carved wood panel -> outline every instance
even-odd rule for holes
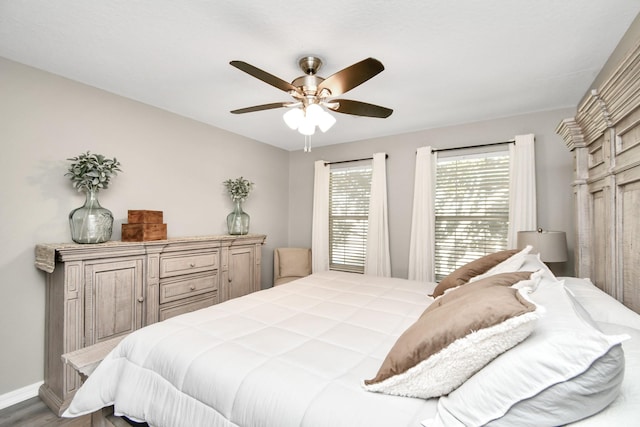
[[[638,290],[640,285],[640,167],[636,167],[621,174],[618,189],[618,228],[619,256],[619,269],[620,275],[619,282],[622,294],[621,300],[625,305],[640,313],[640,294]]]
[[[591,277],[595,284],[604,291],[609,293],[609,284],[607,278],[608,271],[606,262],[607,254],[609,249],[607,244],[608,240],[607,236],[608,230],[607,224],[602,219],[608,217],[608,193],[605,187],[595,186],[595,189],[590,188],[592,218],[591,219],[592,238],[590,251],[594,260],[599,260],[591,264]]]

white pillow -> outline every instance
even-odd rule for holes
[[[538,270],[533,272],[528,280],[524,280],[517,283],[511,287],[518,289],[522,289],[529,293],[535,292],[539,284],[544,276],[544,270]],[[523,269],[520,271],[529,271]]]
[[[572,278],[563,278],[567,289],[580,303],[590,314],[593,319],[598,322],[603,322],[629,326],[640,330],[640,316],[614,298],[595,286],[590,279]]]
[[[546,313],[538,322],[535,330],[526,340],[498,357],[450,394],[439,399],[436,418],[422,423],[427,427],[483,425],[500,419],[509,413],[510,408],[538,395],[549,388],[580,376],[590,369],[593,363],[609,352],[611,348],[628,338],[628,335],[607,336],[587,323],[576,313],[562,282],[543,281],[529,297],[537,304],[545,307]],[[614,399],[616,395],[609,395],[607,399],[599,400],[598,404],[575,411],[570,407],[558,414],[555,425],[565,424],[591,415],[601,410]],[[538,413],[530,413],[528,422],[535,423]],[[592,379],[596,381],[610,381],[597,375]],[[569,402],[572,396],[565,397]],[[615,368],[609,372],[615,374]]]
[[[527,245],[526,247],[517,253],[498,264],[490,269],[484,273],[476,276],[470,279],[469,282],[473,282],[496,274],[520,271],[520,267],[522,266],[525,261],[527,255],[532,249],[532,245]]]
[[[564,419],[574,420],[583,418],[608,406],[619,395],[625,372],[624,354],[621,343],[614,346],[606,353],[595,361],[588,370],[570,380],[558,383],[542,391],[531,398],[520,401],[510,408],[508,412],[503,417],[487,424],[492,427],[511,427],[515,425],[522,426],[529,425],[533,427],[544,426],[565,425]]]
[[[545,263],[541,261],[539,252],[536,254],[528,254],[524,257],[524,261],[519,270],[524,271],[534,271],[543,270],[543,278],[553,282],[557,282],[558,280]]]

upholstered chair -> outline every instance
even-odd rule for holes
[[[276,248],[274,251],[274,282],[274,286],[283,284],[302,277],[310,275],[312,271],[311,262],[311,248]]]

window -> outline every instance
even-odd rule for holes
[[[506,249],[509,214],[509,151],[495,152],[438,159],[437,170],[435,208],[435,273],[437,282],[460,266],[486,254]]]
[[[372,167],[371,164],[344,168],[332,168],[330,175],[329,214],[329,253],[331,270],[337,270],[363,273],[364,269],[368,224],[368,217],[371,183]]]

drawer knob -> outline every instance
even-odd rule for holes
[[[195,285],[191,285],[190,288],[191,291],[195,290],[196,286],[195,288]]]
[[[137,301],[140,303],[143,303],[144,302],[144,298],[143,297],[139,297],[138,299],[137,297]]]
[[[195,263],[191,263],[188,265],[192,268],[195,267]]]

